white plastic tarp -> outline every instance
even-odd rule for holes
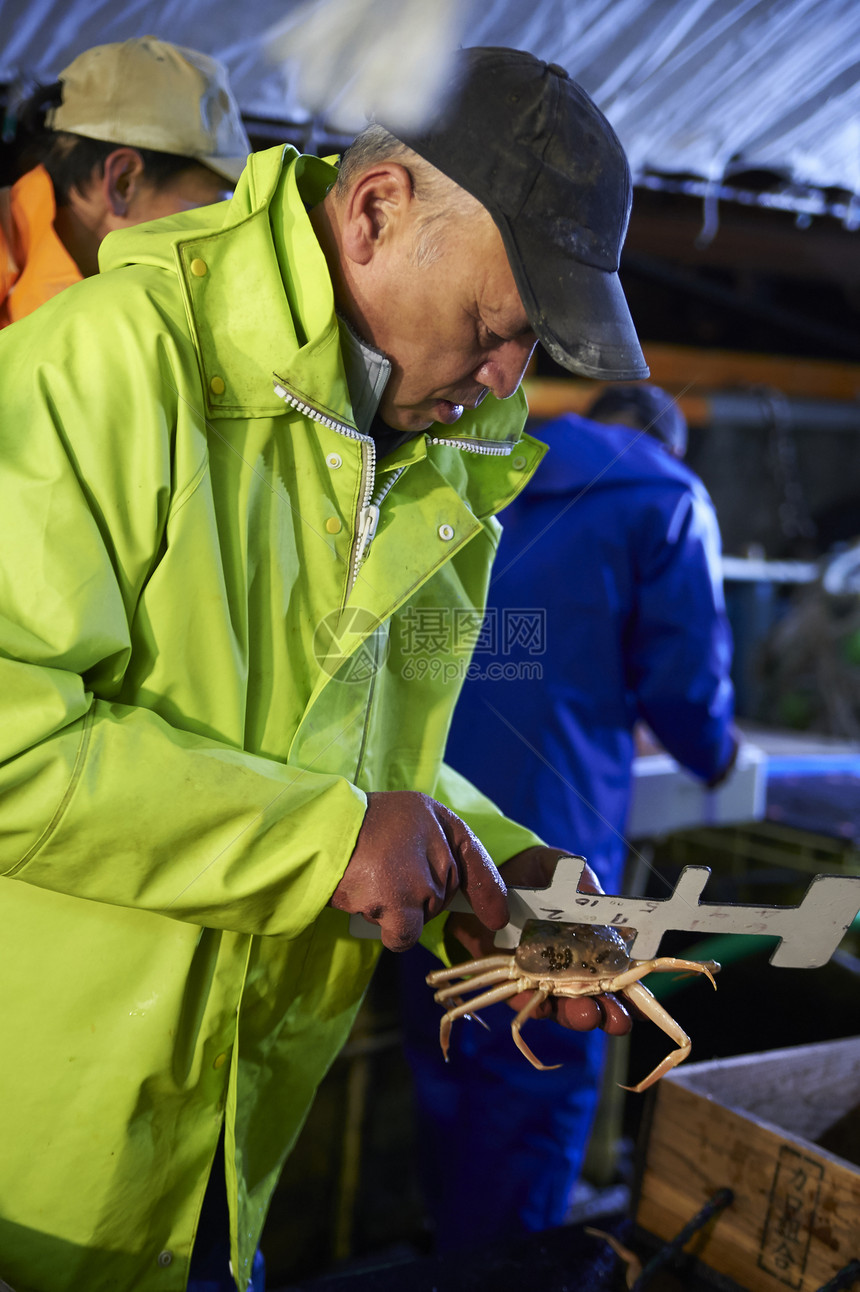
[[[259,0],[247,5],[205,0],[0,0],[0,81],[8,83],[23,75],[49,82],[81,50],[91,45],[149,33],[211,53],[225,62],[242,109],[249,115],[298,124],[316,115],[321,121],[349,131],[363,124],[362,107],[371,102],[393,103],[404,115],[419,113],[445,71],[445,57],[458,43],[506,45],[526,49],[566,67],[585,86],[607,114],[624,142],[634,173],[687,174],[716,181],[746,168],[780,172],[788,182],[860,192],[860,4],[855,0],[523,0]]]

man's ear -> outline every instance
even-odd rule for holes
[[[103,198],[108,209],[115,217],[126,217],[141,185],[144,173],[144,163],[139,151],[130,147],[119,147],[111,152],[105,160],[103,172],[100,183]]]
[[[380,247],[388,244],[400,231],[411,214],[414,200],[414,190],[411,177],[406,167],[394,162],[384,162],[363,173],[350,190],[343,208],[342,236],[344,253],[354,262],[363,265],[369,263]]]

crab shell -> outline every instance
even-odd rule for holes
[[[514,962],[523,973],[536,978],[552,977],[557,980],[615,976],[630,968],[629,946],[635,936],[631,931],[625,938],[619,930],[611,926],[563,923],[545,920],[529,920],[524,927],[520,942],[514,952]]]

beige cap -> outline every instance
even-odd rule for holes
[[[236,102],[230,90],[226,70],[219,62],[201,53],[147,36],[87,49],[59,74],[63,89],[62,103],[46,116],[49,128],[121,145],[144,148],[192,158],[235,183],[244,168],[251,147]]]

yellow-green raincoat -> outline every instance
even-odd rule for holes
[[[536,841],[440,763],[465,652],[463,611],[482,606],[499,526],[491,515],[511,499],[537,464],[542,448],[521,435],[525,399],[487,400],[442,441],[423,435],[379,462],[353,422],[328,271],[305,212],[330,187],[335,171],[323,161],[276,149],[253,156],[231,202],[113,235],[103,245],[102,275],[72,288],[0,336],[0,551],[0,850],[0,1275],[20,1292],[172,1292],[183,1288],[206,1179],[224,1120],[234,1269],[244,1288],[270,1195],[320,1079],[345,1040],[370,976],[379,945],[349,936],[346,916],[327,907],[362,825],[366,790],[420,789],[442,799],[468,821],[499,863]],[[398,467],[405,467],[380,508],[376,536],[359,564],[358,532],[373,513],[368,501]]]

